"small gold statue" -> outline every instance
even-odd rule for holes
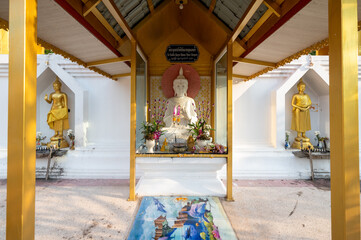
[[[165,152],[167,149],[168,143],[166,137],[165,139],[160,150],[161,152]]]
[[[63,136],[63,130],[69,129],[68,112],[68,99],[66,94],[61,91],[61,83],[58,76],[53,84],[54,92],[50,94],[49,99],[47,93],[44,98],[46,102],[50,104],[53,103],[50,111],[47,116],[47,120],[49,127],[55,131],[55,135],[49,139],[51,140],[47,145],[55,145],[61,147],[59,148],[64,148],[69,146],[67,142]]]
[[[292,144],[292,148],[301,149],[301,141],[302,143],[302,149],[310,147],[313,148],[312,144],[310,143],[310,139],[306,137],[305,132],[311,130],[311,125],[309,109],[312,103],[310,98],[305,92],[304,94],[305,89],[305,85],[301,79],[297,86],[299,92],[297,94],[293,95],[292,102],[293,109],[292,114],[292,118],[291,129],[297,131],[297,136]]]
[[[187,140],[187,143],[188,151],[194,151],[195,141],[193,137],[191,136],[189,136]]]

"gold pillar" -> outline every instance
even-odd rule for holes
[[[210,118],[211,122],[210,123],[213,128],[215,128],[215,107],[212,106],[215,106],[216,87],[216,63],[215,63],[212,58],[212,62],[211,79],[211,114]],[[211,136],[214,141],[215,138],[215,132],[213,131],[211,131]]]
[[[9,86],[8,131],[8,161],[7,184],[7,205],[6,228],[6,240],[17,240],[34,239],[35,207],[35,166],[36,158],[35,154],[36,122],[36,81],[37,59],[36,51],[37,33],[37,0],[11,0],[9,3],[9,36],[10,40],[9,49]]]
[[[357,0],[329,0],[329,24],[330,68],[330,120],[331,160],[331,211],[332,239],[345,239],[349,240],[354,239],[360,240],[360,198],[359,165],[358,106],[358,76],[357,53],[358,44],[357,21]]]
[[[131,104],[130,115],[131,113],[130,122],[130,178],[129,197],[129,201],[135,201],[136,197],[135,196],[135,157],[136,135],[136,72],[137,44],[136,42],[133,38],[131,41]]]
[[[228,146],[227,144],[228,149],[227,168],[227,201],[233,201],[232,187],[233,173],[233,162],[232,164],[233,148],[232,146],[233,142],[233,100],[232,96],[233,78],[233,43],[231,40],[227,45],[227,101],[227,140]]]

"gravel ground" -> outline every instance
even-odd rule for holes
[[[234,181],[234,194],[235,202],[228,202],[222,201],[224,208],[239,239],[290,239],[294,240],[307,239],[330,239],[330,199],[329,182],[320,180],[315,183],[308,181]],[[41,240],[114,239],[125,239],[129,231],[140,201],[128,202],[128,183],[123,180],[61,180],[45,182],[46,181],[37,181],[36,194],[36,240]],[[6,183],[0,180],[0,239],[5,239],[6,199]]]

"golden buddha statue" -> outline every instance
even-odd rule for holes
[[[64,148],[69,146],[67,142],[63,136],[63,130],[69,129],[68,112],[68,99],[66,94],[61,91],[61,83],[57,77],[55,82],[53,83],[53,87],[55,92],[51,93],[49,97],[48,97],[47,93],[44,98],[46,102],[50,104],[53,103],[50,111],[47,116],[47,120],[49,127],[55,131],[55,135],[49,139],[52,141],[48,145],[58,145],[60,140],[60,148]]]
[[[309,109],[310,109],[312,103],[310,98],[305,92],[305,85],[301,79],[297,86],[299,92],[292,97],[292,104],[293,108],[292,113],[292,118],[291,129],[297,131],[297,136],[292,144],[292,148],[301,149],[301,141],[302,143],[302,148],[307,148],[309,147],[313,148],[312,144],[310,143],[310,139],[306,137],[305,132],[311,130],[311,125]]]

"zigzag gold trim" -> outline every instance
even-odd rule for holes
[[[117,80],[111,77],[113,76],[103,71],[96,67],[88,67],[86,63],[78,58],[70,54],[51,44],[39,38],[37,38],[37,43],[39,44],[46,49],[50,49],[55,53],[60,55],[67,59],[93,71],[102,75],[106,77],[116,81]],[[0,18],[0,29],[3,29],[7,31],[9,30],[9,25],[8,21],[4,20],[5,19]]]
[[[309,54],[312,51],[318,50],[328,46],[329,42],[329,40],[328,38],[314,44],[309,47],[302,50],[282,60],[277,63],[276,64],[275,68],[271,67],[264,68],[264,69],[244,79],[244,81],[248,81],[266,73],[273,70],[285,65],[301,57],[301,56]]]

